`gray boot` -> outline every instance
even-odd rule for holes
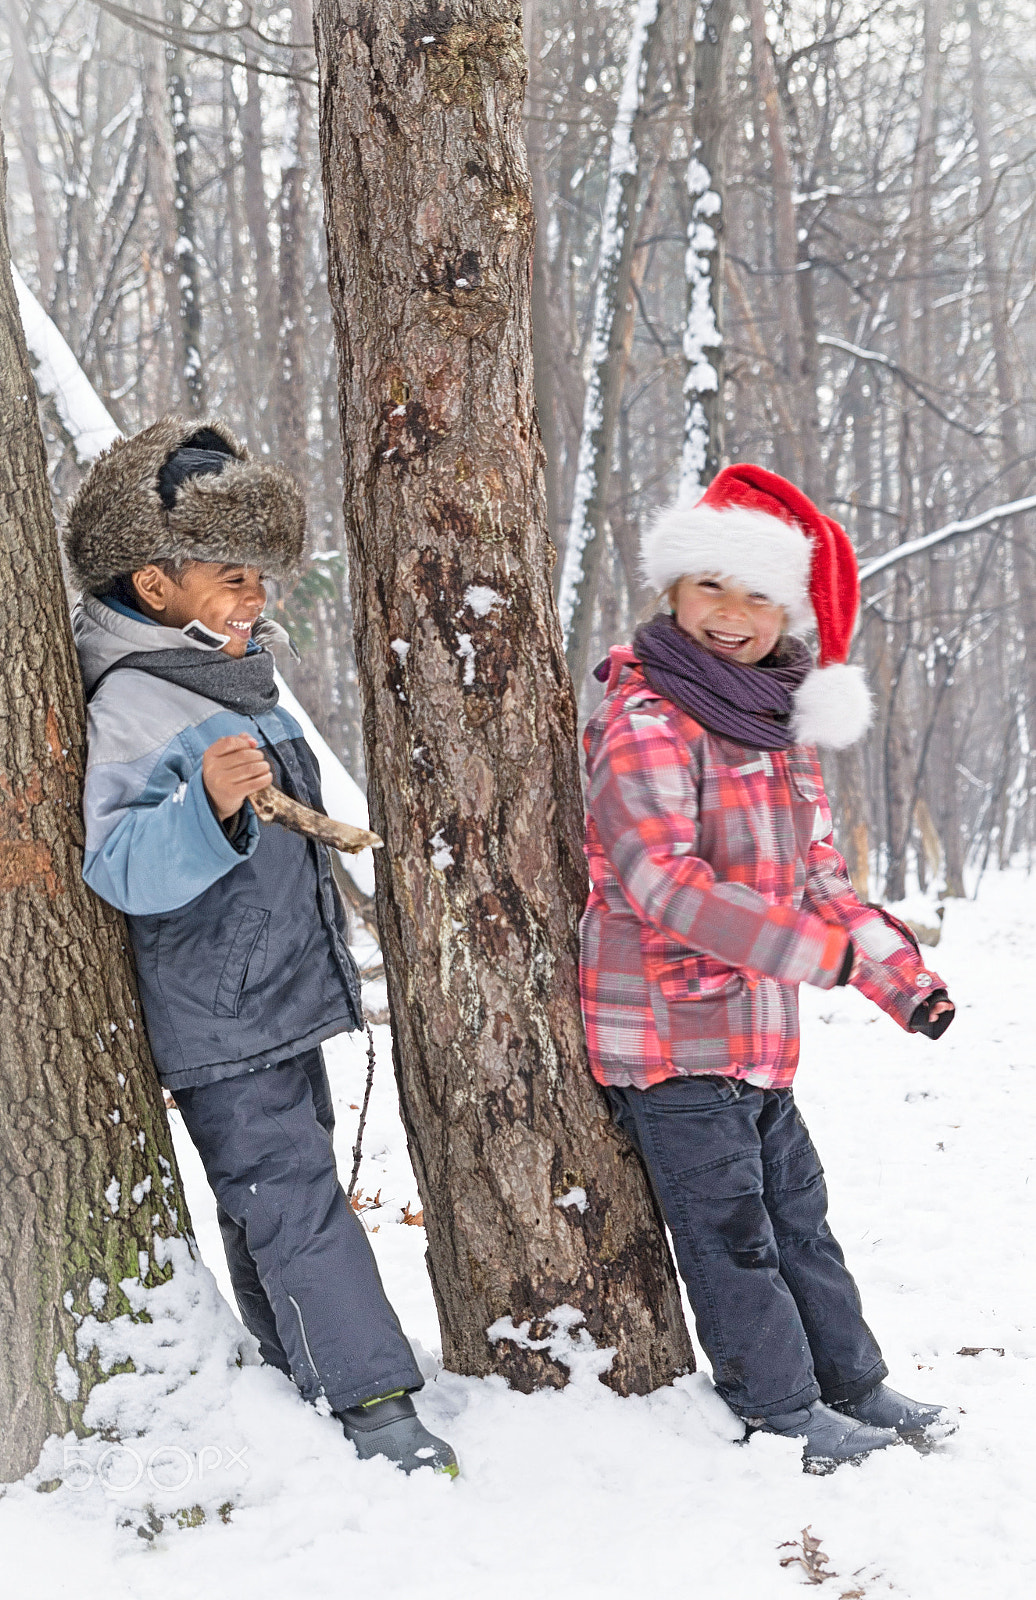
[[[851,1403],[837,1403],[833,1408],[841,1414],[880,1429],[894,1429],[900,1436],[910,1439],[925,1435],[930,1428],[937,1428],[939,1437],[955,1431],[958,1425],[947,1408],[913,1401],[882,1383],[861,1398]]]
[[[892,1428],[879,1428],[840,1414],[819,1400],[811,1405],[786,1414],[760,1419],[748,1419],[749,1433],[757,1431],[804,1439],[803,1464],[806,1472],[823,1473],[844,1462],[861,1460],[867,1453],[900,1443],[898,1434]]]
[[[361,1460],[381,1455],[398,1464],[407,1475],[421,1468],[429,1468],[456,1478],[459,1469],[455,1454],[447,1443],[429,1432],[420,1421],[409,1393],[401,1393],[376,1399],[338,1413],[347,1438],[353,1443]]]

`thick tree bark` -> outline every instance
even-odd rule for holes
[[[130,1310],[119,1281],[140,1278],[151,1284],[169,1273],[155,1264],[156,1242],[190,1227],[160,1092],[143,1031],[122,920],[86,889],[81,874],[82,699],[64,595],[33,383],[13,289],[5,221],[5,168],[0,137],[0,527],[0,607],[5,645],[0,662],[0,998],[0,1481],[10,1481],[33,1467],[47,1434],[81,1427],[82,1408],[100,1369],[78,1358],[74,1330],[85,1314],[107,1319]]]
[[[430,1265],[448,1366],[467,1373],[501,1372],[520,1389],[566,1381],[549,1351],[487,1338],[487,1328],[508,1316],[535,1336],[555,1307],[576,1306],[597,1345],[618,1348],[608,1380],[618,1390],[644,1392],[689,1367],[691,1356],[667,1249],[638,1162],[612,1129],[586,1068],[577,987],[576,922],[586,891],[573,701],[550,584],[541,445],[534,417],[530,314],[532,203],[520,122],[526,67],[519,14],[498,0],[419,11],[399,0],[359,14],[336,0],[322,0],[316,11],[329,275],[338,346],[350,569],[365,726],[371,820],[387,847],[377,855],[378,903],[403,1113],[428,1227]]]

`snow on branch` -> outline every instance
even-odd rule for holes
[[[867,563],[860,569],[859,576],[861,583],[896,564],[953,538],[975,532],[996,521],[1036,509],[1036,495],[996,506],[970,519],[954,522],[912,541],[900,545]]]
[[[692,200],[685,255],[685,280],[687,288],[687,312],[683,336],[685,421],[679,481],[680,498],[694,502],[702,493],[701,475],[706,465],[709,442],[708,422],[699,396],[718,389],[718,373],[705,351],[719,347],[723,341],[715,318],[710,259],[718,244],[714,225],[707,219],[715,218],[721,209],[721,197],[712,188],[710,173],[695,154],[691,156],[686,175],[687,191]]]
[[[566,541],[558,605],[566,647],[583,577],[583,554],[594,531],[586,518],[600,464],[596,460],[600,448],[603,416],[603,376],[608,357],[610,335],[617,309],[615,298],[615,278],[629,217],[622,218],[623,179],[637,170],[637,153],[632,127],[642,97],[648,36],[658,17],[659,0],[638,0],[611,140],[590,351],[590,374],[586,389],[572,510]]]
[[[77,459],[82,464],[89,464],[122,433],[94,389],[66,341],[12,264],[13,280],[29,353],[35,367],[35,380],[41,394],[54,400],[61,421],[74,447]]]

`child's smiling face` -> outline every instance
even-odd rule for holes
[[[266,590],[260,569],[240,565],[195,561],[187,565],[177,581],[155,565],[148,566],[133,574],[133,582],[145,614],[167,627],[182,628],[196,619],[215,633],[230,636],[222,652],[233,657],[242,657],[246,652],[254,624],[262,612],[266,602]]]
[[[669,593],[676,620],[680,628],[713,655],[744,665],[755,665],[772,651],[781,635],[785,622],[784,609],[761,593],[749,590],[731,579],[708,576],[682,578]]]

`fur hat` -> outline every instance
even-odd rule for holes
[[[255,460],[220,418],[192,419],[173,414],[129,437],[118,440],[99,456],[70,504],[62,538],[74,581],[87,592],[101,593],[114,578],[137,570],[156,560],[227,562],[257,567],[280,581],[291,580],[303,550],[306,514],[302,491],[294,478],[280,467]],[[184,477],[163,471],[181,449],[222,452],[228,459],[222,471]]]
[[[678,501],[663,509],[646,530],[642,542],[642,565],[646,580],[660,593],[683,577],[710,574],[728,578],[760,592],[785,609],[791,630],[815,626],[819,641],[818,667],[808,676],[795,697],[795,737],[802,742],[843,749],[861,736],[871,721],[871,700],[861,668],[846,665],[859,603],[859,583],[854,549],[841,526],[818,510],[805,494],[782,477],[750,463],[723,468],[696,505]]]

